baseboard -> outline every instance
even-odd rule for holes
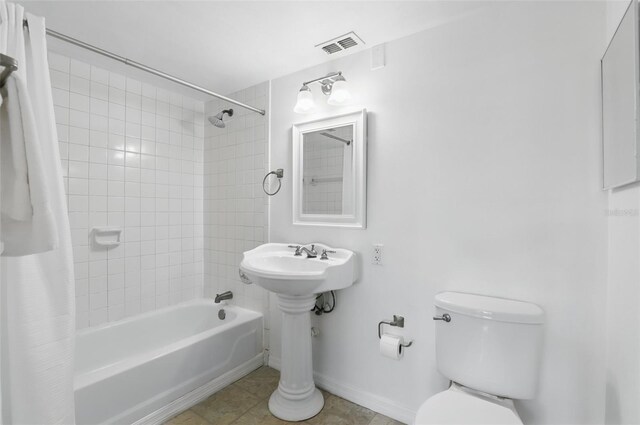
[[[268,366],[279,371],[281,363],[280,362],[280,358],[277,358],[270,354],[268,358]]]
[[[133,425],[157,425],[163,423],[172,417],[204,400],[216,392],[222,389],[248,374],[264,364],[264,354],[260,353],[252,359],[215,379],[175,400],[163,407],[136,421]]]
[[[403,406],[399,405],[390,399],[376,395],[364,390],[340,383],[333,379],[314,371],[314,380],[317,386],[333,394],[399,421],[407,424],[411,424],[415,417],[416,412]],[[280,371],[280,358],[269,355],[269,366]]]

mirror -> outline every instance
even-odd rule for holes
[[[366,109],[356,112],[293,125],[293,223],[301,225],[313,225],[366,228]]]
[[[353,214],[353,204],[350,200],[352,188],[348,180],[352,174],[353,132],[353,125],[332,128],[307,133],[303,136],[302,193],[302,214],[327,214],[332,215]]]
[[[602,78],[603,172],[603,188],[608,189],[635,182],[640,180],[640,166],[638,154],[638,83],[640,82],[639,71],[638,14],[637,1],[633,0],[629,6],[610,43],[601,61]]]

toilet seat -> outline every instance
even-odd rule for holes
[[[489,396],[483,394],[453,383],[449,389],[434,395],[425,401],[420,407],[416,415],[414,425],[438,425],[455,424],[460,425],[464,424],[473,425],[487,424],[498,425],[522,425],[522,422],[515,409],[512,400]]]

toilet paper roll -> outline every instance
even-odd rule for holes
[[[403,348],[401,345],[403,342],[403,337],[386,334],[383,334],[380,340],[380,352],[383,356],[397,360],[401,359],[403,356]]]

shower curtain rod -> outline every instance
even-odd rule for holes
[[[331,134],[327,132],[325,132],[319,133],[324,136],[341,142],[346,144],[348,147],[351,143],[351,140],[348,140]]]
[[[153,68],[132,60],[100,48],[79,40],[47,28],[45,33],[50,36],[101,55],[107,57],[125,64],[168,80],[225,101],[260,114],[265,116],[265,110],[248,105],[204,88]],[[28,28],[28,22],[24,19],[23,25]]]

